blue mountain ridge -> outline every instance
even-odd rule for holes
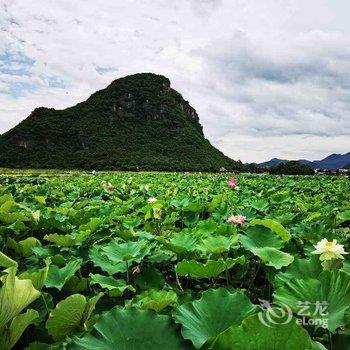
[[[332,170],[336,169],[349,168],[350,164],[350,152],[344,154],[332,154],[328,156],[321,160],[317,160],[311,161],[304,159],[297,160],[301,163],[308,165],[316,169],[325,169]],[[284,159],[274,158],[270,160],[259,164],[257,164],[261,167],[271,167],[282,163],[286,163],[288,160]]]

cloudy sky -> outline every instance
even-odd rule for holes
[[[27,116],[37,106],[65,108],[85,99],[96,90],[103,88],[116,78],[139,72],[152,72],[165,75],[198,112],[207,138],[218,148],[232,158],[244,161],[262,161],[275,157],[294,159],[303,158],[312,160],[322,158],[331,153],[347,153],[350,149],[350,0],[342,0],[102,0],[0,0],[0,133],[7,131]]]

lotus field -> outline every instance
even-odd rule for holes
[[[343,350],[350,349],[350,260],[349,255],[350,183],[347,177],[291,177],[214,174],[149,173],[53,173],[42,175],[35,173],[24,176],[0,175],[0,349],[155,350],[211,349],[216,350]]]

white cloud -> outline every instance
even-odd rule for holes
[[[0,53],[12,54],[0,66],[0,120],[0,132],[4,132],[26,117],[37,106],[64,108],[85,99],[96,90],[104,87],[116,78],[132,73],[149,71],[166,75],[172,82],[173,87],[182,93],[198,111],[207,138],[232,158],[247,161],[263,161],[272,157],[316,159],[334,152],[348,152],[350,147],[350,25],[348,18],[350,3],[340,0],[267,0],[263,1],[245,0],[181,0],[174,2],[162,0],[151,1],[143,0],[110,1],[94,0],[33,0],[29,2],[17,0],[0,0]]]

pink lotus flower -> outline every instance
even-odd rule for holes
[[[227,220],[227,224],[228,223],[239,225],[243,225],[245,223],[246,219],[246,217],[242,215],[237,215],[235,216],[234,215],[230,216]]]
[[[228,181],[228,186],[231,188],[235,188],[237,185],[237,180],[234,178],[230,178]]]

